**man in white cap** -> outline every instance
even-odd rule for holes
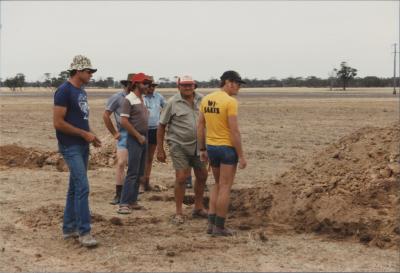
[[[59,86],[54,95],[53,122],[57,137],[59,150],[63,157],[70,171],[69,185],[63,219],[63,235],[64,239],[76,238],[79,237],[79,241],[83,246],[90,247],[97,245],[95,238],[90,234],[91,228],[91,220],[88,197],[89,195],[89,183],[87,175],[88,160],[89,154],[89,144],[91,143],[96,147],[101,146],[101,143],[94,133],[90,131],[89,122],[89,109],[86,91],[81,87],[89,82],[93,73],[98,70],[92,67],[90,60],[87,57],[80,55],[74,57],[69,69],[70,79]]]
[[[178,77],[178,88],[180,92],[169,99],[161,114],[159,126],[157,132],[157,159],[162,162],[166,162],[166,156],[163,144],[166,130],[168,126],[167,139],[176,177],[175,182],[175,191],[176,213],[173,220],[176,224],[180,224],[184,223],[185,218],[182,210],[182,206],[185,193],[185,183],[187,179],[191,174],[191,168],[193,168],[196,179],[194,189],[195,197],[194,210],[191,212],[193,217],[207,218],[207,212],[204,207],[203,202],[204,189],[208,174],[205,163],[200,161],[199,153],[197,145],[197,123],[202,95],[195,92],[196,84],[192,77],[188,76]]]

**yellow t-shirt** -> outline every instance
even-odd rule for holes
[[[228,95],[225,91],[219,90],[208,95],[203,98],[200,106],[200,110],[204,115],[206,123],[206,143],[209,145],[221,146],[225,145],[234,147],[233,146],[230,135],[228,120],[228,116],[237,116],[238,108],[238,104],[236,99]]]

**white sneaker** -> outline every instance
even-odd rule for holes
[[[79,241],[82,246],[89,247],[93,247],[97,245],[98,243],[94,237],[89,233],[82,236],[79,236]]]

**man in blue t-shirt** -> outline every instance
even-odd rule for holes
[[[120,116],[122,109],[122,104],[124,100],[125,96],[129,94],[129,87],[130,79],[135,74],[128,74],[127,80],[120,81],[124,88],[125,89],[114,94],[108,99],[105,110],[103,116],[103,120],[106,126],[109,131],[117,141],[117,150],[116,154],[117,158],[116,171],[116,191],[114,199],[109,203],[113,205],[119,204],[121,196],[122,188],[125,176],[125,167],[127,166],[128,156],[127,144],[128,132],[121,126],[120,121]],[[110,118],[111,114],[114,114],[115,121],[117,126],[116,130]]]
[[[98,70],[92,67],[90,60],[87,57],[80,55],[74,57],[69,70],[70,79],[59,86],[54,95],[53,122],[57,137],[59,150],[68,166],[70,173],[69,184],[63,220],[63,235],[64,239],[76,238],[79,237],[79,242],[84,246],[89,247],[96,246],[97,242],[91,234],[90,213],[88,195],[89,197],[89,184],[87,176],[87,172],[89,153],[89,144],[91,143],[96,147],[100,147],[101,143],[95,134],[90,131],[89,122],[89,109],[86,91],[81,87],[90,81],[93,73]]]
[[[154,83],[154,77],[150,76],[152,82],[144,97],[144,101],[147,109],[149,110],[148,129],[148,149],[147,151],[145,173],[144,178],[142,182],[144,191],[150,191],[153,189],[150,185],[150,177],[152,166],[154,156],[157,145],[157,128],[159,124],[161,109],[166,105],[166,101],[164,97],[159,93],[155,91],[155,87],[159,84]]]

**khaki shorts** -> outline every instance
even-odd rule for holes
[[[170,143],[169,146],[170,154],[173,164],[174,169],[176,170],[187,169],[191,168],[198,169],[206,168],[206,166],[205,162],[200,162],[200,157],[197,155],[188,155],[186,151],[182,149],[180,145],[174,143]]]

